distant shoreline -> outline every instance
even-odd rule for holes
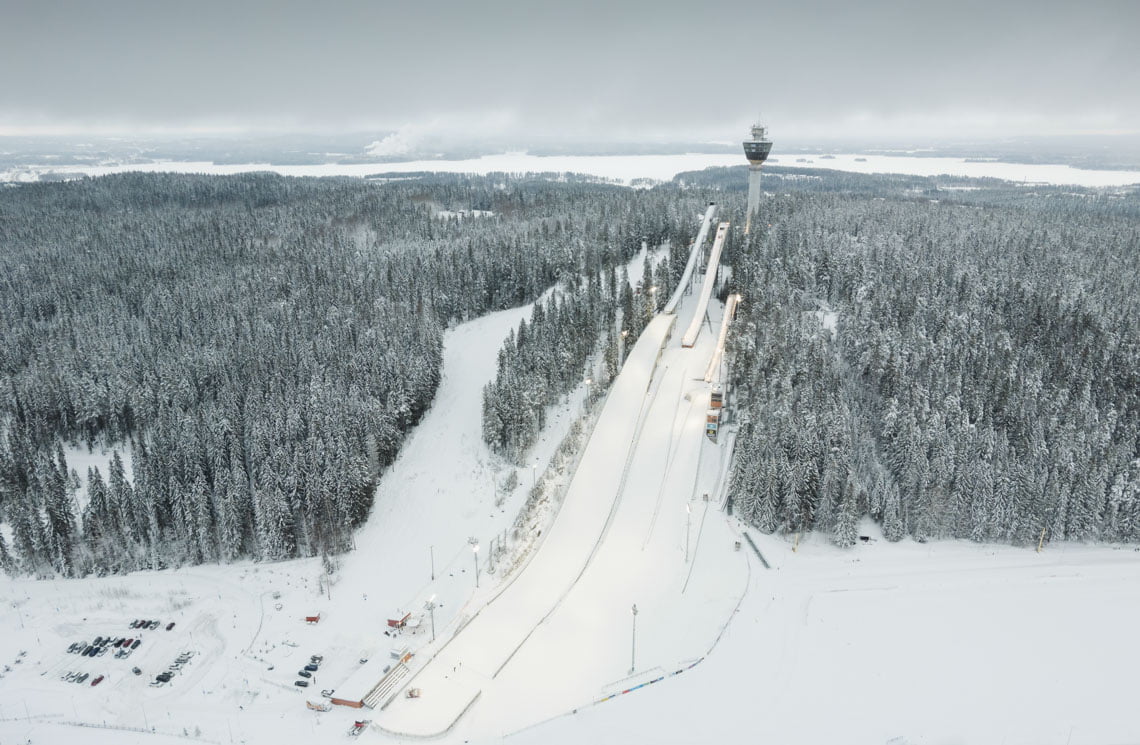
[[[691,153],[660,155],[559,155],[543,156],[515,152],[458,160],[435,159],[393,162],[360,162],[293,165],[276,165],[268,162],[226,163],[175,160],[89,164],[48,163],[23,165],[0,170],[0,182],[21,183],[61,180],[136,171],[147,172],[203,173],[224,175],[264,170],[288,176],[326,176],[375,177],[384,174],[427,172],[487,174],[492,173],[578,173],[629,185],[639,180],[669,181],[678,173],[713,167],[744,166],[743,156],[735,153]],[[1021,163],[977,157],[947,157],[932,153],[895,154],[780,152],[778,146],[769,162],[783,166],[817,168],[860,173],[890,173],[920,176],[944,175],[999,179],[1012,182],[1093,187],[1116,187],[1140,184],[1140,170],[1076,168],[1065,164]]]

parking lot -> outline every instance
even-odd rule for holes
[[[146,681],[153,686],[173,685],[198,652],[189,648],[182,648],[171,656],[171,646],[186,647],[186,635],[180,632],[177,621],[171,618],[125,618],[114,621],[87,619],[82,623],[68,625],[71,640],[59,649],[42,649],[46,669],[41,675],[72,688],[84,688],[105,685],[120,687],[131,678]]]

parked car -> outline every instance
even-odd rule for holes
[[[138,667],[136,666],[132,668],[132,673],[136,675],[136,676],[141,675],[142,670]]]
[[[141,622],[137,619],[131,622],[130,627],[130,628],[134,629],[138,627]]]
[[[101,674],[91,681],[91,686],[93,687],[97,685],[103,681],[105,676]]]
[[[74,682],[78,683],[82,683],[89,677],[87,673],[83,673],[77,677]]]
[[[164,672],[157,675],[156,679],[162,682],[169,682],[173,678],[173,674],[169,672]]]
[[[166,631],[171,631],[174,627],[175,626],[175,622],[170,622],[166,627]]]
[[[103,637],[99,636],[97,636],[92,643],[95,647],[96,646],[100,645],[104,641]]]
[[[148,625],[147,628],[151,630],[157,629],[160,624],[159,620],[151,620]]]
[[[293,684],[298,687],[309,687],[309,680],[298,680]]]
[[[135,639],[133,643],[130,645],[130,649],[134,650],[138,648],[141,644],[141,639]]]
[[[74,653],[78,651],[79,645],[78,643],[73,643],[68,647],[67,652],[70,653]]]
[[[134,640],[133,638],[127,638],[122,642],[121,647],[125,648],[130,646]]]
[[[297,673],[300,677],[305,678],[307,679],[312,677],[312,673],[305,670],[302,670]]]
[[[312,664],[305,665],[304,670],[311,672],[316,672],[318,669],[318,664]]]

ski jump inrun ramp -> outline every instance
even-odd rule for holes
[[[698,303],[691,323],[684,335],[681,343],[682,347],[689,348],[694,346],[704,320],[708,304],[716,279],[720,256],[727,234],[730,223],[726,222],[721,222],[718,227],[716,236],[711,250],[703,284],[698,297]]]
[[[683,273],[672,296],[661,312],[667,314],[673,314],[685,293],[693,273],[697,260],[700,255],[718,207],[715,203],[710,203],[707,208],[700,228],[691,250],[690,255]]]

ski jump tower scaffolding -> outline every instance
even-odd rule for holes
[[[752,220],[758,212],[761,192],[761,167],[768,157],[773,143],[767,138],[767,128],[758,122],[751,129],[751,139],[744,141],[743,146],[746,157],[749,162],[749,184],[747,214],[745,229],[745,235],[749,233]]]

